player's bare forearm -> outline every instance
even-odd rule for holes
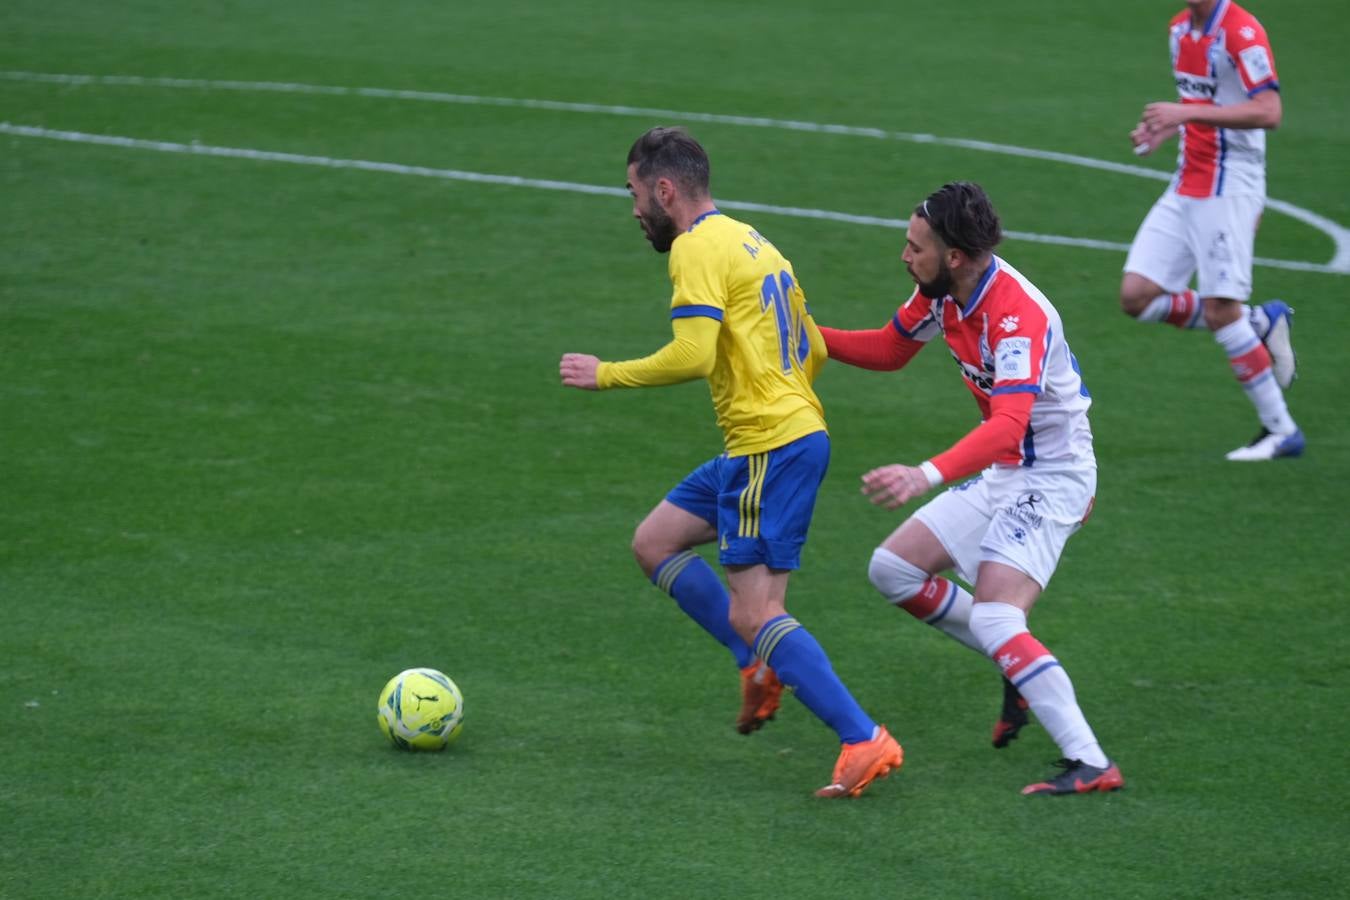
[[[914,498],[926,493],[930,488],[930,480],[922,468],[896,464],[876,468],[862,475],[862,492],[874,504],[889,509],[894,509]]]
[[[597,373],[600,362],[597,357],[585,354],[571,353],[564,353],[560,362],[560,373],[562,385],[587,390],[598,390]]]
[[[1151,133],[1174,132],[1178,126],[1190,122],[1224,128],[1245,129],[1275,129],[1282,121],[1282,102],[1278,90],[1270,89],[1262,91],[1244,102],[1223,106],[1166,102],[1151,103],[1146,106],[1141,117],[1141,122]]]

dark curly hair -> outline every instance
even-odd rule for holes
[[[958,249],[973,258],[980,258],[993,250],[1001,242],[1002,234],[999,218],[985,192],[978,184],[971,182],[952,182],[943,186],[914,208],[914,214],[924,219],[936,235],[946,246]]]
[[[657,177],[670,178],[687,196],[700,197],[709,194],[710,164],[705,149],[683,127],[654,127],[639,137],[630,149],[627,160],[629,165],[636,164],[637,177],[647,184]]]

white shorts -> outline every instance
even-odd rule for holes
[[[1169,293],[1180,293],[1188,287],[1193,275],[1197,275],[1196,291],[1199,296],[1246,301],[1251,295],[1254,239],[1265,202],[1263,197],[1250,195],[1201,198],[1183,197],[1168,189],[1156,202],[1140,226],[1129,251],[1123,271],[1143,275]]]
[[[934,533],[951,558],[960,577],[973,586],[981,561],[1000,562],[1022,571],[1044,588],[1048,585],[1068,538],[1084,523],[1091,511],[1096,485],[1096,467],[1049,470],[1011,466],[991,466],[974,478],[947,489],[913,514]]]

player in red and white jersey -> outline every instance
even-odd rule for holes
[[[1004,708],[992,737],[995,748],[1007,746],[1027,722],[1028,705],[1060,748],[1062,773],[1024,788],[1023,793],[1078,793],[1114,790],[1124,785],[1118,767],[1106,757],[1076,700],[1070,680],[1057,659],[1027,630],[1027,615],[1052,576],[1065,543],[1089,516],[1096,487],[1096,465],[1087,413],[1091,400],[1057,311],[1041,291],[993,251],[1001,238],[999,219],[980,186],[959,182],[945,185],[916,207],[909,223],[903,259],[917,288],[886,326],[857,332],[821,327],[830,357],[865,369],[894,370],[905,366],[930,340],[941,333],[981,411],[981,423],[952,446],[917,465],[885,465],[863,475],[863,490],[875,504],[893,509],[943,483],[981,473],[936,496],[902,524],[873,552],[868,577],[889,602],[998,663],[1004,674]],[[972,591],[939,574],[952,569],[974,587]]]
[[[1301,455],[1305,438],[1289,414],[1283,393],[1296,376],[1296,359],[1289,336],[1293,309],[1276,299],[1246,310],[1244,305],[1251,295],[1254,239],[1265,199],[1265,131],[1278,127],[1282,117],[1280,87],[1270,44],[1263,26],[1251,13],[1229,0],[1186,0],[1188,7],[1169,22],[1169,47],[1179,102],[1148,103],[1130,136],[1138,155],[1150,153],[1172,136],[1180,135],[1177,173],[1138,229],[1126,262],[1120,292],[1123,311],[1141,321],[1167,323],[1180,328],[1208,328],[1228,356],[1230,366],[1256,409],[1263,429],[1251,443],[1226,454],[1229,460],[1254,461]]]
[[[1268,91],[1274,99],[1258,101],[1262,107],[1278,102],[1279,84],[1268,38],[1259,20],[1230,0],[1215,0],[1206,14],[1201,2],[1177,14],[1169,24],[1169,46],[1180,104],[1192,107],[1180,123],[1178,169],[1172,187],[1180,196],[1265,195],[1265,128],[1225,124],[1225,117],[1201,116],[1199,107],[1225,107],[1231,123],[1232,108]]]
[[[941,333],[980,409],[985,425],[931,461],[934,483],[949,482],[977,472],[991,464],[1051,467],[1093,466],[1092,436],[1086,414],[1091,401],[1064,336],[1060,316],[1043,293],[1004,260],[992,254],[968,301],[961,303],[946,295],[933,300],[917,288],[894,316],[889,333],[882,331],[895,354],[891,361],[907,360],[926,342]],[[994,403],[1000,404],[1000,415],[994,416]],[[869,367],[866,359],[854,363]],[[844,343],[839,352],[848,353]]]

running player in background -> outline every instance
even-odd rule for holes
[[[1089,516],[1096,490],[1096,465],[1087,413],[1091,400],[1055,309],[1039,289],[992,251],[1001,239],[1000,220],[981,187],[959,181],[942,187],[913,210],[902,257],[917,287],[888,324],[876,330],[848,331],[821,327],[830,357],[866,369],[895,370],[901,368],[933,338],[942,335],[980,409],[983,422],[948,449],[915,466],[887,464],[863,475],[863,491],[873,503],[892,509],[941,485],[976,474],[923,505],[874,551],[868,573],[873,584],[894,605],[998,663],[1005,677],[1005,709],[994,732],[994,747],[1005,747],[1025,724],[1027,704],[1060,748],[1059,774],[1024,787],[1023,794],[1065,794],[1116,790],[1124,784],[1118,767],[1108,759],[1078,705],[1071,682],[1057,659],[1027,629],[1027,615],[1052,576],[1066,541]],[[939,574],[951,568],[975,588],[973,594]]]
[[[810,384],[825,359],[825,349],[789,262],[755,229],[719,213],[709,193],[709,163],[704,149],[682,128],[653,128],[637,140],[628,154],[627,180],[636,218],[656,251],[669,254],[673,340],[648,358],[606,363],[591,355],[564,353],[559,366],[563,385],[584,389],[655,386],[707,378],[726,451],[695,469],[650,512],[634,533],[633,549],[641,569],[692,618],[731,652],[741,670],[742,704],[736,728],[747,735],[775,715],[783,685],[839,736],[842,747],[830,784],[816,792],[819,797],[857,797],[872,780],[902,765],[902,747],[869,717],[841,682],[816,639],[785,610],[789,573],[798,567],[819,486],[826,472],[830,448],[822,407]],[[715,573],[691,548],[717,540],[730,596]]]
[[[1169,28],[1170,51],[1180,103],[1148,103],[1130,136],[1138,155],[1151,153],[1172,136],[1181,135],[1177,174],[1138,229],[1126,262],[1120,292],[1122,309],[1142,322],[1165,322],[1180,328],[1208,328],[1227,355],[1232,370],[1255,407],[1263,428],[1253,441],[1226,454],[1230,461],[1257,461],[1302,455],[1304,437],[1288,411],[1283,392],[1296,376],[1296,361],[1290,338],[1292,308],[1277,299],[1245,310],[1251,292],[1254,239],[1265,199],[1265,131],[1281,124],[1282,107],[1273,55],[1264,29],[1258,20],[1231,0],[1187,0],[1187,8],[1172,19]],[[1196,288],[1187,287],[1197,273]]]

